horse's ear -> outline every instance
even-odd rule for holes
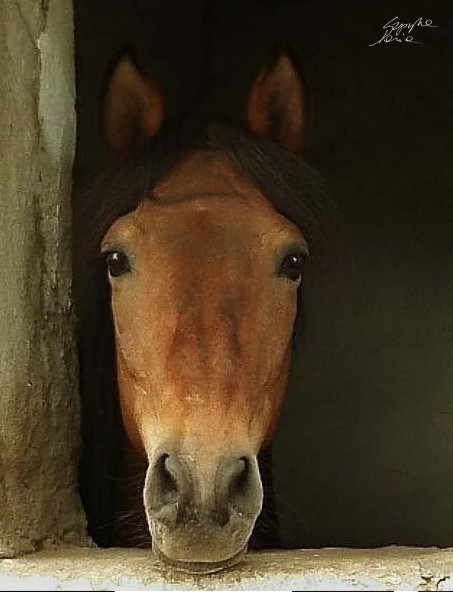
[[[263,70],[255,80],[248,99],[247,112],[248,126],[257,135],[275,141],[288,150],[297,151],[301,149],[305,106],[302,79],[296,59],[291,52],[278,48],[275,53],[273,60]]]
[[[129,54],[125,54],[117,62],[107,83],[103,106],[103,120],[105,137],[110,146],[120,154],[124,154],[131,150],[140,146],[159,131],[164,119],[164,102],[159,89],[155,82],[141,73]]]

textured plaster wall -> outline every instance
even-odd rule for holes
[[[70,275],[70,209],[69,202],[75,129],[72,0],[1,0],[0,5],[0,364],[0,557],[7,557],[61,542],[84,543],[84,519],[76,484],[79,412],[76,388],[76,368],[71,330]]]

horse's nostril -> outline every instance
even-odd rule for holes
[[[145,506],[147,510],[151,515],[158,516],[160,521],[168,526],[175,526],[182,517],[184,507],[184,501],[190,493],[190,490],[192,485],[190,476],[186,467],[177,454],[162,453],[154,462],[148,470],[145,486]]]
[[[226,459],[219,465],[216,480],[216,511],[219,519],[229,520],[232,515],[246,516],[255,515],[261,500],[261,488],[259,474],[257,468],[247,456]]]
[[[231,477],[231,481],[229,489],[229,501],[232,508],[233,509],[240,513],[247,504],[248,499],[252,493],[251,489],[253,488],[253,480],[251,477],[251,472],[250,461],[245,457],[241,457],[237,462]]]
[[[247,486],[248,460],[244,457],[240,458],[235,466],[233,466],[232,471],[230,476],[231,480],[229,487],[229,494],[232,499],[237,495],[243,494],[244,490]]]
[[[162,498],[162,504],[170,503],[176,500],[178,492],[178,471],[174,461],[171,461],[171,457],[167,454],[163,454],[157,461],[155,467],[155,478],[159,481],[156,485],[160,491]]]

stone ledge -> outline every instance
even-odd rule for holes
[[[0,589],[5,590],[261,590],[402,590],[406,591],[431,590],[453,590],[453,549],[421,548],[391,546],[377,549],[357,549],[331,548],[319,550],[273,551],[249,553],[241,564],[227,571],[208,576],[196,576],[188,575],[166,568],[146,550],[123,549],[61,548],[39,552],[14,559],[0,560]]]

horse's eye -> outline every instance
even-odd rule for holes
[[[291,253],[286,255],[282,263],[280,270],[280,275],[284,276],[294,282],[298,282],[301,280],[305,258],[303,254],[299,253]]]
[[[109,274],[112,277],[118,277],[130,271],[131,270],[129,260],[127,256],[123,252],[119,251],[111,251],[106,254],[106,263]]]

